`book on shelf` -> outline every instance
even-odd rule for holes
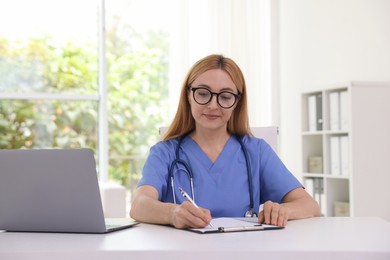
[[[315,195],[314,188],[314,178],[306,178],[304,181],[304,185],[306,192],[312,196],[314,199],[314,193]]]
[[[306,178],[304,184],[305,186],[305,190],[316,200],[320,207],[321,211],[321,215],[326,215],[326,200],[324,190],[324,183],[322,178]]]
[[[341,91],[339,92],[340,102],[340,129],[343,130],[348,130],[349,126],[349,112],[348,93],[345,89],[345,91]]]
[[[326,215],[326,202],[324,190],[324,180],[321,178],[315,178],[314,180],[315,194],[315,198],[319,204],[321,212],[321,215]]]
[[[339,137],[340,139],[340,167],[341,175],[346,176],[350,175],[349,174],[349,143],[348,145],[349,139],[347,135],[344,135]]]
[[[330,174],[335,175],[339,175],[341,174],[340,165],[340,158],[341,160],[340,151],[340,140],[339,136],[330,136],[329,142],[330,146]]]
[[[314,94],[309,96],[308,99],[308,130],[311,131],[319,131],[323,130],[322,106],[322,95],[321,93],[319,94]]]
[[[346,135],[342,135],[340,136],[331,136],[329,141],[330,147],[330,174],[333,175],[337,175],[348,176],[349,174],[349,137]]]
[[[336,131],[340,129],[340,101],[339,92],[333,92],[329,93],[329,116],[330,130]]]
[[[311,131],[315,131],[316,129],[316,99],[315,95],[312,95],[308,97],[308,130]]]
[[[322,94],[317,94],[316,97],[316,130],[319,131],[323,130],[323,121],[322,114],[323,116],[322,109]]]
[[[343,91],[338,91],[329,93],[329,124],[330,130],[335,131],[344,130],[348,130],[349,126],[349,111],[348,94],[347,90],[341,90]]]

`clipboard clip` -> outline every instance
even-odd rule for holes
[[[218,230],[220,232],[233,232],[248,231],[252,231],[263,230],[266,228],[263,225],[259,224],[258,225],[250,226],[231,227],[219,227]]]

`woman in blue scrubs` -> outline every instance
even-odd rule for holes
[[[246,85],[242,72],[234,61],[221,55],[210,55],[196,62],[187,75],[183,84],[178,108],[175,118],[165,134],[162,141],[152,147],[143,170],[143,175],[134,194],[130,214],[133,219],[141,222],[172,225],[178,228],[206,227],[214,217],[242,217],[252,213],[258,213],[258,221],[262,223],[285,226],[288,220],[320,216],[320,210],[316,201],[304,190],[302,186],[285,166],[273,150],[264,140],[256,138],[251,134],[248,122]],[[178,188],[186,191],[195,204],[183,197]]]

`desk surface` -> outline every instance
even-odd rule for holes
[[[171,227],[146,224],[141,224],[129,229],[103,235],[89,234],[22,233],[0,232],[0,259],[4,260],[13,259],[171,259],[232,259],[297,259],[301,260],[342,259],[390,259],[390,222],[377,218],[313,218],[301,220],[290,221],[285,229],[278,230],[212,234],[198,234],[183,230],[178,230]]]

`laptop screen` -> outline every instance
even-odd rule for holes
[[[104,218],[100,196],[94,155],[91,149],[44,149],[40,150],[0,150],[0,230],[17,231],[62,232],[83,232],[100,233],[105,231]]]

